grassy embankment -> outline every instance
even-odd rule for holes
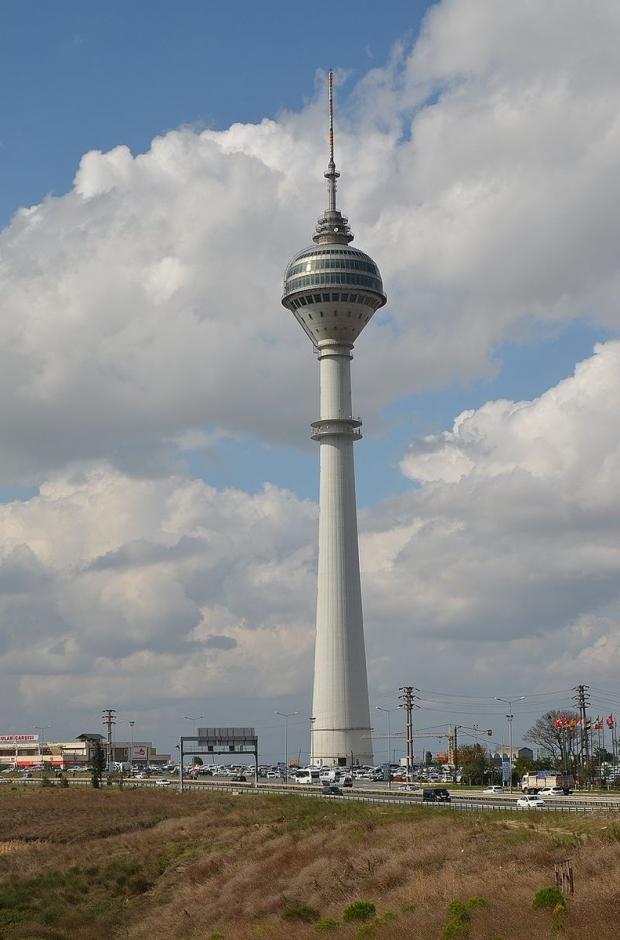
[[[620,934],[620,821],[617,816],[570,817],[552,814],[462,814],[434,809],[379,806],[287,796],[278,797],[144,790],[120,791],[7,786],[0,790],[0,937],[36,940],[182,939],[231,940],[337,937],[415,938],[419,940],[515,940],[552,937],[606,940]],[[533,907],[535,893],[554,881],[554,861],[569,857],[574,861],[576,892],[565,910]],[[356,901],[372,902],[376,908],[353,908],[368,920],[347,919],[346,909]]]

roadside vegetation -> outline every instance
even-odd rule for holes
[[[620,907],[617,885],[620,874],[620,818],[604,814],[588,817],[504,813],[482,815],[289,796],[265,796],[107,788],[13,787],[9,784],[0,789],[0,937],[36,940],[94,940],[98,938],[213,940],[337,938],[471,938],[477,940],[531,940],[531,936],[607,940],[617,936]],[[554,863],[570,857],[575,873],[575,896],[566,898],[553,887]]]

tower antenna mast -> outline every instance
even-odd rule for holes
[[[328,179],[328,211],[336,211],[336,181],[340,174],[336,170],[334,158],[334,115],[333,92],[333,69],[328,70],[328,105],[329,127],[329,158],[328,169],[324,176]]]

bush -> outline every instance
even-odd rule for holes
[[[481,908],[487,907],[487,900],[480,896],[474,896],[470,898],[466,902],[468,910],[473,910]]]
[[[361,926],[356,933],[356,937],[360,938],[369,937],[374,937],[376,933],[376,929],[374,924],[367,923]]]
[[[556,885],[550,885],[539,890],[534,897],[532,906],[536,909],[552,908],[556,912],[560,912],[566,910],[566,901],[562,892]]]
[[[363,921],[367,921],[376,915],[376,908],[373,902],[358,900],[349,905],[343,912],[343,918],[346,922]]]
[[[454,920],[446,923],[443,932],[443,937],[447,940],[466,940],[469,936],[469,924],[466,922]]]
[[[469,906],[458,900],[454,900],[448,904],[448,915],[451,920],[458,921],[465,923],[469,922],[471,918]]]
[[[322,918],[317,922],[316,927],[318,931],[324,932],[328,932],[337,929],[339,925],[337,921],[333,917],[327,916]]]
[[[289,905],[284,911],[282,915],[284,919],[299,921],[306,923],[313,923],[319,920],[320,914],[316,909],[310,906],[301,904],[295,904],[293,905]]]

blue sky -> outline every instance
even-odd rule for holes
[[[26,1],[4,4],[0,12],[0,81],[12,92],[4,101],[0,139],[0,165],[4,182],[0,198],[0,221],[7,223],[17,208],[41,201],[47,193],[60,195],[70,189],[80,156],[91,149],[107,150],[123,142],[136,154],[145,151],[155,136],[183,124],[222,129],[235,122],[255,122],[288,109],[297,110],[315,94],[316,71],[332,65],[349,73],[351,83],[374,67],[383,67],[397,43],[413,44],[429,3],[394,1],[384,8],[369,0],[351,5],[319,2],[300,9],[288,2],[216,4],[186,0],[180,5],[147,0],[89,5],[68,0],[62,6]],[[412,435],[433,433],[450,426],[459,410],[478,407],[489,398],[533,398],[572,371],[574,364],[589,355],[595,342],[607,333],[583,320],[550,334],[546,329],[529,334],[526,342],[500,344],[494,355],[495,368],[492,377],[395,402],[386,412],[386,428],[380,436],[366,438],[362,456],[358,456],[358,498],[363,507],[410,486],[402,477],[397,464]],[[223,442],[217,454],[190,461],[193,472],[204,473],[215,486],[232,485],[254,490],[268,480],[315,499],[317,491],[314,448],[294,450],[257,444],[251,439]],[[0,486],[2,499],[33,493],[31,486]]]
[[[367,528],[365,592],[373,701],[386,704],[423,666],[430,688],[473,695],[562,689],[593,674],[607,688],[605,643],[614,643],[618,579],[607,540],[614,515],[609,485],[615,450],[613,367],[618,318],[615,110],[619,93],[609,24],[541,9],[534,0],[503,11],[490,0],[297,5],[286,2],[7,2],[0,5],[0,80],[5,90],[0,121],[0,257],[6,277],[0,302],[0,507],[7,536],[0,549],[8,580],[36,585],[0,610],[3,632],[34,651],[26,665],[0,650],[0,670],[39,676],[6,693],[12,720],[52,712],[68,725],[80,715],[80,694],[95,713],[109,691],[120,709],[137,711],[127,686],[113,685],[128,669],[143,697],[142,727],[174,734],[179,713],[199,714],[207,701],[217,723],[245,722],[247,704],[255,701],[273,750],[273,708],[308,711],[312,635],[314,510],[302,501],[318,497],[318,454],[307,433],[317,405],[316,369],[311,350],[279,304],[280,271],[308,238],[321,207],[325,68],[338,70],[336,125],[341,204],[362,247],[378,258],[389,302],[380,328],[371,324],[356,348],[352,382],[366,437],[356,448],[358,499]],[[171,554],[171,572],[145,575],[153,545]],[[305,678],[270,688],[270,658],[282,656],[282,676],[299,671]],[[237,637],[239,654],[206,647],[212,635]],[[94,638],[101,625],[118,622],[117,647]],[[103,664],[95,681],[82,688],[77,680],[96,656]],[[205,669],[194,674],[187,650],[205,644]],[[258,279],[251,301],[238,265]],[[229,549],[232,587],[217,567]],[[451,435],[454,419],[470,408],[474,417]],[[188,559],[199,542],[205,552],[195,570]],[[427,725],[453,715],[430,707]],[[202,446],[198,432],[216,432],[215,442]],[[177,444],[184,434],[198,435],[192,447]],[[215,497],[199,489],[201,479],[218,489]],[[171,689],[167,705],[157,699],[157,689]]]
[[[80,154],[92,149],[108,149],[124,141],[134,153],[146,150],[154,136],[183,124],[221,128],[235,121],[252,122],[299,106],[314,95],[315,70],[334,66],[359,76],[375,65],[383,65],[394,42],[414,38],[428,3],[395,1],[382,8],[370,0],[351,5],[319,2],[301,7],[281,0],[264,3],[237,0],[224,4],[186,0],[178,4],[157,0],[89,4],[68,0],[59,5],[33,0],[8,1],[0,8],[0,81],[11,93],[3,102],[0,156],[4,183],[0,203],[0,219],[6,221],[17,207],[39,201],[47,192],[62,193],[70,187]]]

